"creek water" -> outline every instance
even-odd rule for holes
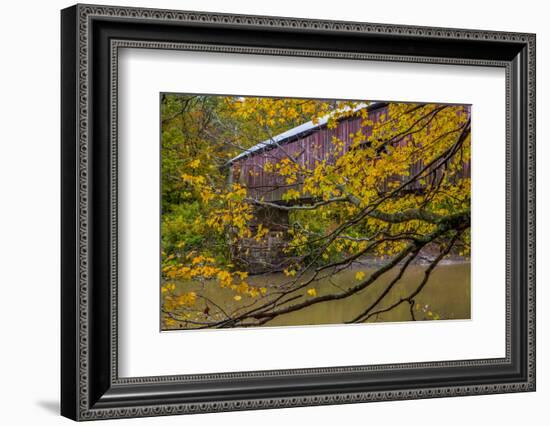
[[[415,298],[412,310],[416,320],[469,319],[471,314],[470,263],[444,264],[440,265],[432,272],[426,285]],[[361,313],[377,299],[397,272],[392,270],[382,276],[371,286],[347,298],[319,303],[297,311],[278,316],[263,326],[287,326],[331,324],[339,324],[350,320]],[[214,301],[227,312],[251,302],[245,295],[239,302],[233,299],[235,293],[228,289],[222,289],[214,282],[201,286],[193,282],[179,282],[177,286],[177,292],[194,291],[205,296]],[[403,276],[384,298],[375,310],[384,309],[401,298],[410,295],[418,286],[422,280],[426,267],[421,265],[411,265]],[[367,268],[354,268],[339,273],[331,279],[322,279],[306,288],[314,288],[317,295],[321,295],[339,292],[358,283],[354,275],[359,271],[363,271],[366,276],[374,270]],[[396,308],[369,318],[368,322],[386,322],[411,321],[411,306],[405,302]],[[269,291],[276,290],[280,284],[289,280],[283,273],[248,277],[248,283],[260,287],[267,287]]]

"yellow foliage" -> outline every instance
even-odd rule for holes
[[[254,222],[255,210],[264,200],[243,182],[243,176],[257,176],[268,172],[285,191],[281,199],[290,203],[305,198],[309,208],[291,212],[289,226],[281,231],[282,250],[294,262],[283,271],[287,277],[296,277],[310,258],[324,265],[354,254],[361,254],[374,241],[368,253],[388,260],[410,245],[411,239],[400,239],[399,235],[408,234],[419,238],[433,232],[439,224],[423,219],[385,220],[382,215],[397,216],[407,211],[421,209],[431,215],[443,216],[470,209],[470,178],[457,178],[465,163],[470,162],[470,137],[466,138],[457,153],[446,161],[437,173],[425,172],[418,180],[423,192],[403,185],[417,173],[421,164],[428,164],[440,158],[452,148],[469,118],[461,105],[390,103],[385,114],[375,120],[354,101],[327,101],[280,98],[255,98],[227,96],[221,98],[223,106],[222,116],[231,123],[237,123],[242,134],[230,139],[230,144],[217,151],[209,146],[227,136],[222,130],[203,140],[196,137],[198,129],[188,132],[196,136],[184,144],[188,157],[184,157],[184,168],[171,175],[180,176],[178,196],[191,198],[199,211],[186,225],[185,233],[202,237],[199,242],[175,242],[168,256],[163,253],[162,268],[163,283],[161,290],[166,309],[196,304],[197,295],[192,292],[177,294],[173,280],[194,281],[204,286],[211,282],[229,292],[235,301],[267,294],[267,287],[256,288],[245,271],[237,271],[238,266],[229,264],[229,256],[224,260],[217,247],[225,241],[237,247],[242,246],[244,256],[266,241],[266,235],[274,235],[278,228]],[[225,172],[217,173],[218,181],[213,180],[213,171],[235,154],[236,146],[247,147],[311,119],[315,124],[330,112],[326,127],[334,129],[342,119],[359,118],[363,127],[347,135],[338,134],[331,139],[332,147],[338,158],[314,151],[314,167],[295,151],[279,157],[264,155],[254,169],[234,170],[232,185],[227,185]],[[461,236],[460,255],[470,255],[470,235],[468,230]],[[366,276],[365,270],[354,273],[356,281],[363,281]],[[316,288],[308,288],[305,293],[311,297],[317,296]],[[438,320],[438,315],[430,311],[425,315]],[[202,124],[204,117],[198,116],[195,121]],[[338,232],[338,237],[331,238],[332,232]]]
[[[189,165],[189,167],[193,169],[198,169],[196,168],[200,167],[201,162],[200,159],[196,159],[192,161],[191,161]]]
[[[263,224],[260,223],[255,237],[254,238],[257,242],[261,241],[269,232],[269,230],[268,229],[263,227]]]
[[[191,306],[195,304],[197,296],[195,292],[188,292],[190,293],[185,293],[177,297],[176,302],[179,305],[186,305]]]
[[[285,268],[287,269],[283,269],[285,270],[283,271],[286,276],[295,276],[296,274],[296,270],[292,269],[291,269]]]
[[[231,275],[231,273],[225,270],[222,270],[217,273],[217,279],[219,282],[221,287],[227,287],[231,285],[233,281]]]

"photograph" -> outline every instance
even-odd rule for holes
[[[470,214],[471,194],[471,125],[472,105],[433,103],[403,100],[395,101],[297,98],[177,93],[160,93],[160,106],[161,208],[160,323],[161,331],[426,321],[471,320]]]

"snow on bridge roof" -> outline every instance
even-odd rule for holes
[[[263,141],[251,147],[228,161],[228,166],[238,160],[263,151],[271,147],[274,148],[292,138],[296,138],[304,134],[312,131],[325,125],[334,112],[332,112],[319,119],[315,125],[311,120]],[[373,109],[386,104],[381,102],[373,102],[369,103],[362,103],[353,108],[354,112],[366,108]],[[349,107],[344,107],[340,112],[349,110]]]

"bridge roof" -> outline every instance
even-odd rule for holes
[[[311,121],[309,121],[265,140],[251,147],[228,161],[227,164],[229,165],[239,160],[276,147],[289,141],[300,137],[324,126],[334,113],[329,113],[318,120],[316,124]],[[379,102],[372,102],[368,103],[362,103],[356,106],[353,110],[356,111],[363,109],[363,108],[376,109],[380,106],[385,105],[385,103]],[[347,107],[339,111],[346,111],[351,108]]]

